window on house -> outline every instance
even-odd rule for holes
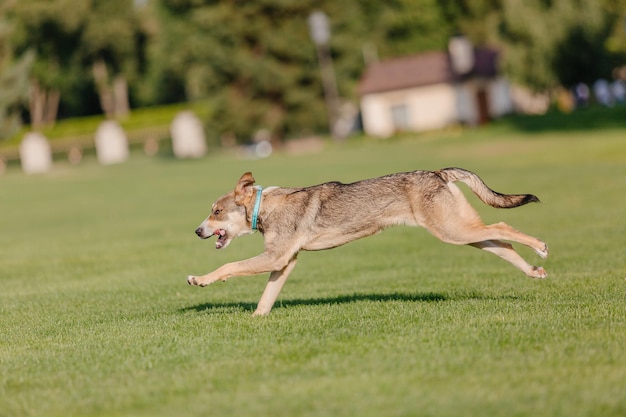
[[[408,105],[404,104],[399,105],[395,105],[391,107],[391,111],[392,119],[393,126],[396,131],[405,131],[410,129]]]

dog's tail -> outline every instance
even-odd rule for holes
[[[461,181],[468,185],[471,189],[485,204],[498,208],[512,208],[521,206],[533,202],[541,202],[536,196],[531,194],[502,194],[495,191],[488,187],[476,173],[459,168],[446,168],[435,172],[445,181],[451,182]]]

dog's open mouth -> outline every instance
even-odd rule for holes
[[[219,236],[215,244],[216,249],[220,249],[227,245],[229,241],[226,231],[223,229],[219,229],[214,232],[214,236],[215,235]]]

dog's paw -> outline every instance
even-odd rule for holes
[[[533,266],[531,271],[528,275],[529,277],[537,279],[543,279],[547,277],[547,273],[545,269],[542,267]]]
[[[541,258],[545,259],[547,258],[549,253],[547,244],[543,242],[541,242],[543,245],[543,247],[539,249],[535,249],[535,251]]]
[[[257,308],[252,315],[253,316],[266,316],[270,313],[271,309],[271,305],[270,307],[258,306]]]
[[[205,284],[198,279],[198,277],[189,275],[187,278],[187,283],[190,285],[195,286],[199,286],[203,287],[207,285]]]

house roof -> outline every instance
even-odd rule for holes
[[[497,73],[497,52],[487,48],[474,48],[474,67],[470,73],[462,77],[453,70],[449,54],[442,51],[436,51],[395,58],[374,63],[368,66],[360,81],[359,88],[360,94],[365,94],[395,90],[435,84],[455,82],[467,77],[475,76],[489,78],[494,77]]]

